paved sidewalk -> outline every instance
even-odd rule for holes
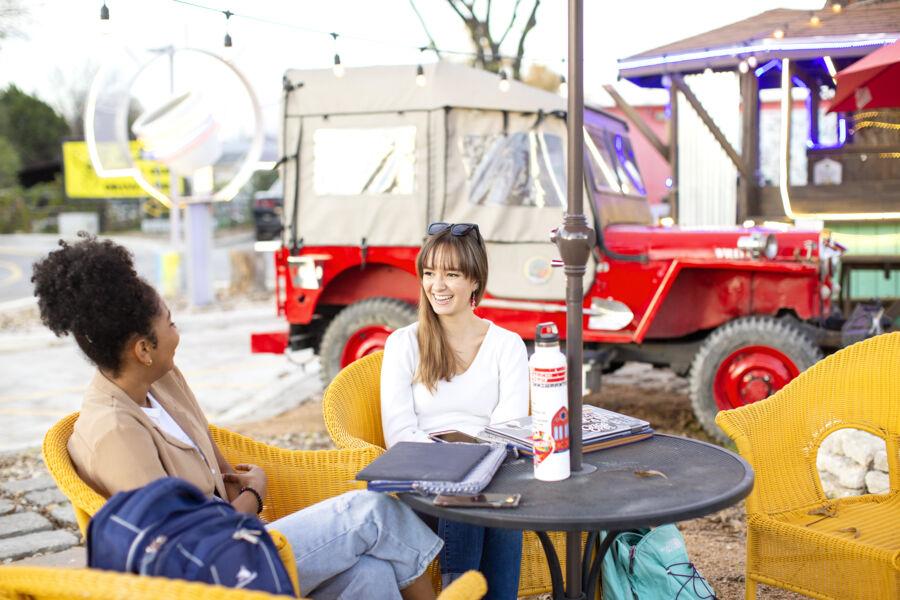
[[[250,354],[250,335],[254,332],[276,331],[286,329],[285,319],[276,317],[274,302],[244,302],[232,306],[194,311],[173,310],[173,317],[181,333],[181,342],[176,353],[176,362],[185,375],[210,421],[220,423],[236,422],[251,417],[258,419],[278,414],[297,405],[322,389],[318,377],[318,363],[310,351],[301,352],[293,359],[304,364],[300,367],[283,355]],[[93,376],[94,369],[83,356],[71,337],[58,338],[36,321],[16,331],[0,331],[0,425],[4,433],[0,438],[0,453],[39,446],[47,429],[62,416],[78,410],[84,388]]]

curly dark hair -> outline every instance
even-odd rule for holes
[[[136,335],[148,338],[155,346],[157,342],[153,329],[153,319],[159,315],[161,306],[157,292],[136,273],[131,253],[125,248],[109,240],[101,241],[81,231],[78,241],[72,244],[59,240],[59,248],[34,265],[32,280],[38,301],[42,322],[59,337],[71,333],[84,354],[96,365],[115,374],[119,372],[126,343]]]

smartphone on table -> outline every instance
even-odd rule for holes
[[[521,494],[483,493],[472,495],[448,495],[440,494],[436,496],[433,503],[437,506],[460,508],[513,508],[518,506],[521,498]]]
[[[458,430],[449,430],[445,431],[439,431],[428,434],[431,439],[437,442],[446,442],[481,443],[486,443],[485,441]]]

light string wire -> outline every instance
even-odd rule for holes
[[[476,52],[440,49],[430,43],[424,46],[415,46],[360,36],[315,29],[286,22],[272,20],[250,14],[233,12],[192,2],[188,0],[173,0],[174,3],[183,5],[198,9],[221,14],[229,13],[231,18],[239,18],[263,24],[281,27],[332,38],[336,35],[340,38],[401,49],[422,51],[423,48],[432,51],[436,54],[444,54],[474,58],[478,56]],[[548,65],[559,61],[566,62],[565,58],[548,60],[536,57],[526,60],[522,57],[524,62]],[[500,54],[495,56],[499,61],[515,61],[518,57]]]

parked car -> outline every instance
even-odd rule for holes
[[[328,71],[287,71],[286,82],[303,82],[302,90],[288,94],[284,112],[284,154],[291,157],[282,169],[287,197],[282,248],[275,254],[278,310],[287,321],[284,331],[253,336],[254,349],[274,351],[312,347],[319,354],[326,383],[349,362],[382,348],[390,332],[415,320],[419,289],[414,260],[429,222],[477,222],[488,249],[491,276],[479,314],[531,341],[537,322],[552,320],[566,337],[565,273],[551,267],[559,251],[549,240],[550,230],[561,225],[566,204],[566,108],[561,97],[513,81],[507,92],[498,89],[496,75],[442,62],[426,68],[427,86],[417,87],[408,67],[376,67],[352,70],[339,80]],[[585,275],[583,335],[589,382],[633,359],[690,376],[690,393],[696,417],[711,434],[724,437],[713,422],[717,411],[766,398],[840,344],[840,319],[834,318],[831,298],[841,251],[824,232],[740,227],[706,228],[661,227],[653,222],[625,122],[601,110],[585,109],[585,206],[599,242]]]
[[[256,239],[261,241],[278,239],[283,227],[281,219],[283,208],[283,187],[281,178],[277,178],[268,190],[255,192],[253,199],[253,211]]]

